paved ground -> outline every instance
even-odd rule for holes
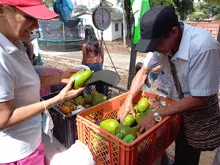
[[[113,62],[116,67],[116,68],[123,69],[127,71],[129,70],[130,56],[131,55],[124,55],[117,53],[110,53],[110,57],[109,56],[106,52],[105,54],[104,61],[104,65],[108,67],[109,67],[113,66],[110,59],[111,56]],[[52,52],[40,51],[41,54],[46,55],[52,57],[58,57],[63,58],[69,60],[74,59],[76,61],[81,62],[82,60],[82,51],[68,52]],[[137,60],[135,61],[143,61],[144,57],[145,56],[137,56]]]

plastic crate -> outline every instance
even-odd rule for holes
[[[98,105],[90,108],[83,112],[77,115],[77,121],[78,139],[88,146],[93,155],[94,159],[97,164],[104,165],[150,165],[162,155],[166,149],[175,139],[178,134],[180,124],[181,116],[177,115],[172,117],[167,117],[165,118],[132,142],[128,144],[123,141],[114,135],[111,134],[103,129],[100,128],[96,123],[102,120],[109,118],[117,118],[117,114],[120,107],[124,101],[128,93],[125,93]],[[144,92],[140,92],[132,102],[136,104],[143,94],[145,96],[150,100],[150,105],[153,107],[158,107],[163,106],[164,103],[169,104],[175,102],[156,95]]]
[[[59,103],[61,104],[56,105],[50,109],[49,110],[50,113],[54,123],[54,127],[53,132],[55,137],[67,148],[69,148],[77,139],[76,116],[78,112],[79,113],[82,110],[77,110],[73,111],[72,115],[68,116],[63,113],[59,110],[59,107],[63,105],[63,103]],[[96,90],[96,86],[98,85],[102,85],[104,93],[107,97],[109,99],[121,94],[122,93],[126,92],[127,90],[117,87],[115,87],[109,84],[99,81],[88,84],[83,93],[86,94],[88,94],[93,91]],[[41,97],[41,100],[46,100],[55,96],[60,92],[58,91],[59,92],[52,93],[48,95]],[[75,98],[70,99],[73,101],[74,99]]]

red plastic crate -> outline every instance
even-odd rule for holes
[[[157,124],[140,136],[132,142],[128,144],[123,141],[117,137],[102,129],[95,123],[102,120],[109,118],[117,118],[117,114],[119,109],[127,95],[126,93],[93,107],[88,109],[77,116],[77,121],[78,139],[88,146],[93,155],[94,159],[98,164],[103,165],[150,165],[162,155],[166,149],[175,139],[179,132],[181,116],[179,115],[164,118],[161,122]],[[149,93],[145,92],[141,92],[134,98],[133,103],[137,103],[140,98],[143,95],[149,99],[151,107],[158,107],[163,106],[157,101],[162,101],[168,104],[172,104],[174,101]]]

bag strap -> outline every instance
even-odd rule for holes
[[[173,64],[171,60],[171,56],[168,56],[168,60],[170,64],[170,67],[174,82],[178,95],[179,99],[185,98],[184,97],[184,93],[183,93],[181,85],[178,77],[175,65]]]

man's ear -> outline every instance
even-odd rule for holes
[[[176,38],[178,37],[180,32],[180,28],[176,27],[173,27],[172,32],[171,32],[173,37]]]

